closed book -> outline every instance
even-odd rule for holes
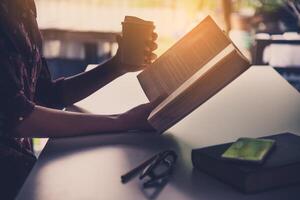
[[[233,186],[243,192],[248,193],[263,191],[268,189],[286,186],[291,184],[300,183],[300,136],[289,133],[283,133],[274,135],[263,138],[276,140],[276,146],[272,151],[263,164],[259,165],[239,162],[234,162],[222,159],[221,155],[229,148],[232,143],[228,143],[214,146],[197,149],[192,150],[192,160],[194,168],[215,177],[224,182]]]

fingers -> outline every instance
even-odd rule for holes
[[[147,103],[143,105],[145,110],[148,116],[150,114],[155,107],[156,105],[152,103]]]
[[[146,40],[146,45],[145,50],[152,51],[156,50],[158,47],[157,43],[152,40],[148,40],[147,42]]]
[[[151,64],[157,57],[157,55],[151,52],[150,53],[148,52],[144,53],[146,54],[145,59],[145,63],[147,64]]]
[[[157,40],[158,36],[159,35],[155,32],[154,31],[152,35],[152,39],[153,41]]]
[[[161,96],[156,99],[150,102],[142,104],[135,108],[140,108],[147,112],[150,111],[150,112],[164,100],[164,97]]]
[[[143,103],[145,104],[141,104],[126,112],[127,114],[130,113],[131,113],[131,117],[133,115],[141,119],[146,118],[147,118],[152,111],[154,107],[155,106],[151,103]]]
[[[157,55],[154,53],[150,51],[146,51],[144,52],[145,56],[145,59],[154,60],[157,58]]]
[[[164,99],[164,97],[163,96],[159,96],[159,97],[155,99],[155,100],[150,103],[153,107],[154,108],[160,104]]]
[[[153,60],[154,61],[157,57],[157,55],[152,52],[155,51],[158,47],[157,43],[155,41],[157,37],[157,34],[155,33],[153,33],[153,37],[152,40],[150,40],[146,41],[145,54],[145,63],[147,64],[151,64]]]
[[[149,66],[149,65],[153,63],[153,62],[157,57],[157,55],[152,51],[155,51],[158,47],[157,43],[155,42],[158,37],[158,34],[154,32],[153,31],[151,38],[145,41],[144,54],[144,64],[143,64],[139,67],[144,68],[145,68]],[[122,42],[123,38],[121,34],[117,34],[119,35],[116,35],[116,41],[118,44],[119,48],[117,54],[118,56],[120,49],[121,45],[123,45]]]
[[[148,52],[152,51],[155,51],[158,47],[157,43],[155,41],[157,40],[158,36],[158,34],[154,32],[152,34],[152,38],[150,38],[150,39],[146,41],[146,46],[145,51],[150,51]]]

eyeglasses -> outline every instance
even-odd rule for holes
[[[167,150],[159,153],[155,155],[127,173],[121,176],[121,179],[122,183],[126,183],[132,179],[135,176],[142,171],[139,178],[141,180],[146,180],[143,184],[144,187],[151,187],[164,181],[173,173],[175,164],[177,159],[177,155],[175,151],[171,150]]]

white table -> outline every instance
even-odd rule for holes
[[[280,200],[284,199],[295,200],[300,198],[300,184],[253,195],[246,195],[239,192],[227,185],[205,174],[194,171],[191,162],[191,149],[232,141],[242,136],[258,137],[288,131],[293,132],[300,135],[300,94],[293,88],[270,67],[253,67],[199,108],[175,126],[162,136],[154,136],[150,134],[133,133],[105,134],[94,136],[60,139],[50,139],[21,190],[17,199],[44,200],[66,200],[82,199],[89,200],[97,199],[110,200],[121,199],[136,200],[149,199],[149,190],[143,190],[139,181],[135,179],[124,185],[120,181],[120,175],[133,168],[142,161],[158,151],[171,148],[175,149],[179,155],[176,171],[170,182],[162,189],[156,199],[217,199],[240,200],[247,199]],[[138,84],[134,74],[129,74],[117,80],[90,97],[76,104],[94,113],[113,113],[122,112],[140,103],[146,102],[146,99]]]

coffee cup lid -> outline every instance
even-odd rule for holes
[[[124,22],[121,24],[128,23],[134,23],[144,25],[149,25],[154,26],[154,22],[152,21],[148,21],[141,19],[137,17],[131,16],[125,16]]]

